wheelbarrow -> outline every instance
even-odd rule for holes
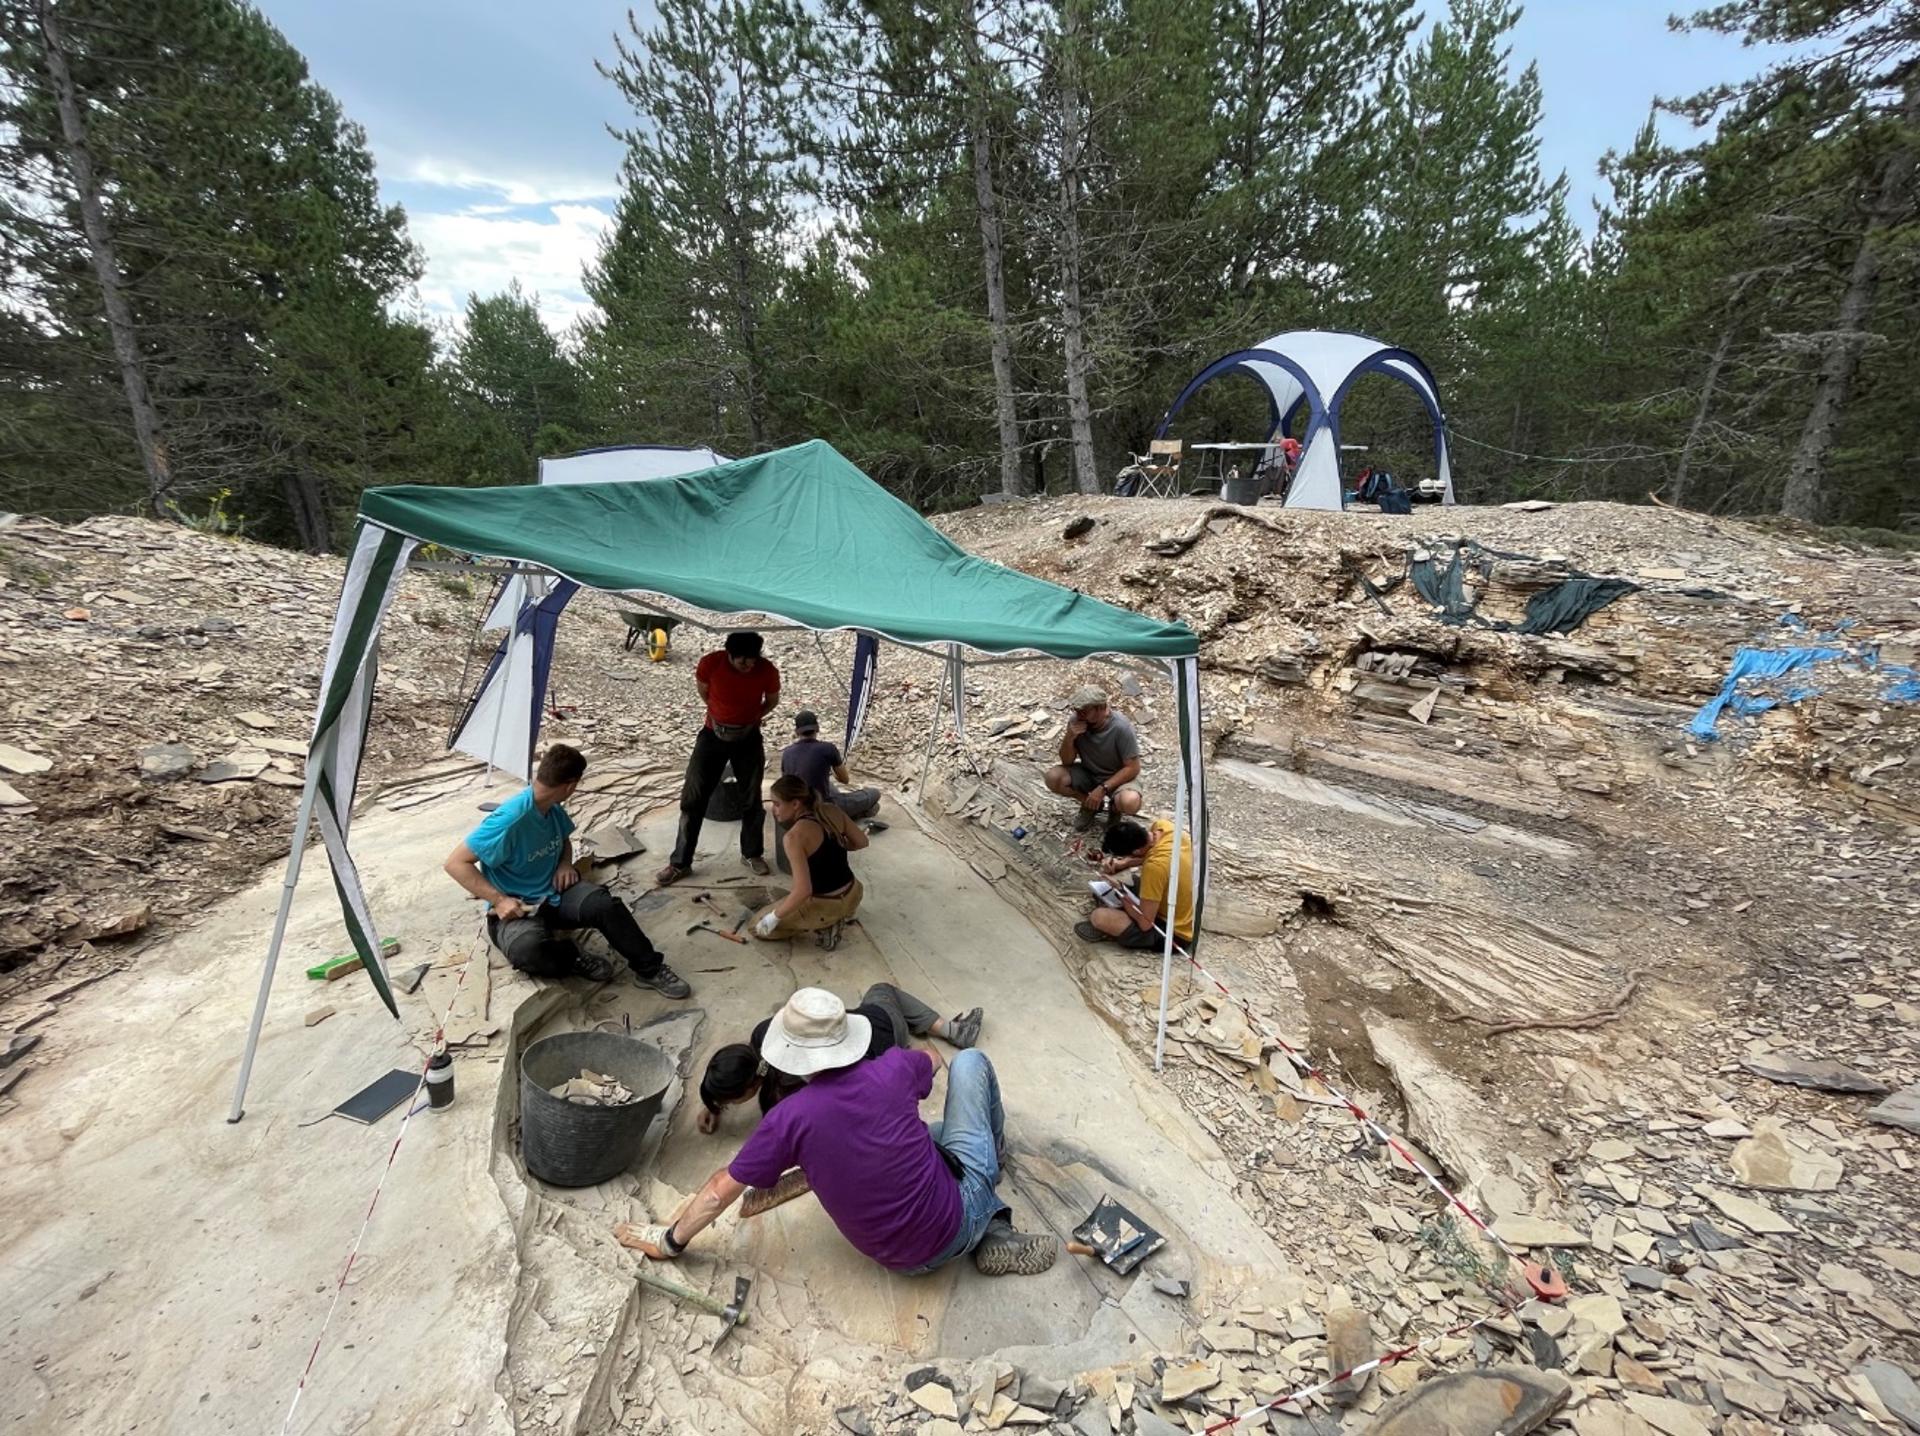
[[[669,651],[671,631],[683,621],[678,617],[625,610],[619,610],[620,616],[628,627],[622,651],[631,651],[644,637],[648,659],[655,662],[664,661]]]

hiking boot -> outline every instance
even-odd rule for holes
[[[579,949],[573,956],[573,965],[578,974],[592,981],[602,983],[610,981],[614,976],[613,964],[605,957]]]
[[[1076,922],[1074,926],[1074,934],[1084,941],[1091,943],[1104,943],[1112,940],[1108,935],[1095,927],[1090,921],[1082,920]]]
[[[836,922],[827,927],[816,931],[815,938],[817,946],[826,951],[832,951],[838,948],[843,935],[844,922]]]
[[[1057,1241],[1049,1234],[1028,1234],[1017,1232],[1003,1216],[993,1220],[973,1253],[975,1267],[984,1275],[1037,1275],[1050,1269],[1057,1257]]]
[[[681,999],[691,995],[691,986],[664,961],[650,973],[634,972],[636,982],[641,986],[651,988],[670,998]]]
[[[970,1049],[977,1044],[983,1021],[983,1009],[977,1006],[968,1012],[949,1018],[945,1023],[945,1035],[948,1042],[957,1049]]]
[[[670,886],[690,875],[692,870],[690,866],[682,867],[669,862],[656,873],[655,882],[658,887]]]
[[[1076,813],[1073,829],[1076,833],[1085,833],[1091,831],[1100,815],[1100,810],[1089,810],[1083,804]]]
[[[762,856],[744,857],[742,862],[750,872],[758,876],[766,876],[770,874],[770,867]]]

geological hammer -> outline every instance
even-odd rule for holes
[[[716,1349],[737,1326],[747,1321],[746,1304],[750,1289],[750,1278],[736,1275],[732,1302],[724,1305],[716,1298],[655,1274],[644,1263],[636,1273],[636,1279],[647,1286],[722,1318],[723,1325],[711,1349]]]
[[[698,922],[686,928],[686,934],[690,935],[697,931],[705,931],[742,945],[747,945],[747,940],[736,933],[731,933],[724,931],[705,922]]]

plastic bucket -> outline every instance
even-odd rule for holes
[[[1242,506],[1253,506],[1260,500],[1265,488],[1264,479],[1253,477],[1227,479],[1223,482],[1222,495],[1226,503]]]
[[[631,1167],[675,1077],[673,1061],[651,1043],[613,1033],[580,1031],[550,1035],[528,1045],[520,1061],[521,1146],[527,1173],[555,1186],[581,1187],[609,1180]],[[587,1106],[555,1096],[547,1089],[579,1076],[583,1068],[615,1077],[636,1095],[636,1101],[617,1107]]]

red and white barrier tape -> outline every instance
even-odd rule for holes
[[[1382,1142],[1517,1265],[1538,1299],[1556,1302],[1566,1295],[1564,1283],[1554,1274],[1529,1261],[1435,1175],[1406,1146],[1355,1101],[1332,1083],[1318,1066],[1278,1034],[1176,940],[1175,951],[1248,1019],[1261,1036],[1279,1048],[1300,1075],[1318,1082],[1353,1115],[1367,1133]],[[1395,1363],[1441,1341],[1470,1332],[1513,1313],[1511,1304],[1428,1336],[1412,1344],[1387,1351],[1369,1361],[1204,1427],[1203,1433],[1223,1431],[1281,1406],[1309,1399],[1354,1376],[1362,1376]],[[1156,924],[1155,929],[1164,940],[1165,928]]]
[[[347,1281],[369,1228],[376,1207],[414,1114],[419,1108],[419,1099],[426,1082],[428,1066],[443,1044],[448,1015],[435,1011],[436,1026],[415,1092],[408,1100],[407,1109],[374,1189],[362,1222],[355,1236],[330,1300],[325,1316],[295,1390],[281,1429],[281,1436],[288,1435],[326,1335],[334,1318]],[[463,964],[447,1008],[449,1014],[466,979],[474,954],[472,950]],[[478,950],[484,956],[486,950],[484,942]]]
[[[1389,1350],[1374,1358],[1316,1383],[1272,1399],[1248,1410],[1222,1419],[1202,1428],[1203,1436],[1228,1429],[1282,1406],[1304,1401],[1322,1393],[1350,1378],[1361,1377],[1394,1364],[1438,1342],[1465,1334],[1510,1313],[1504,1308],[1428,1336],[1410,1345]]]

